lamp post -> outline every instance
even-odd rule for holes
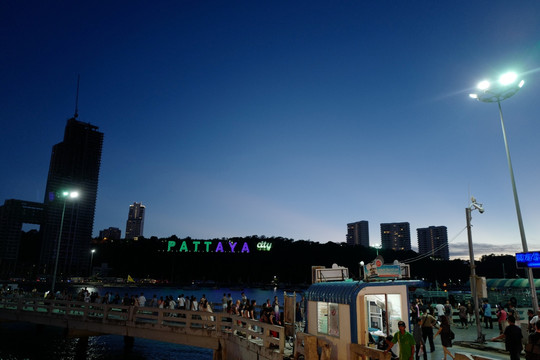
[[[64,218],[66,205],[68,198],[74,199],[78,197],[79,193],[76,191],[65,191],[61,194],[64,199],[61,220],[57,245],[55,264],[53,275],[51,290],[52,295],[56,294],[55,293],[55,288],[57,273],[59,259],[61,242],[63,227]]]
[[[363,262],[365,261],[360,261],[359,264],[359,281],[364,280],[364,271],[363,271],[365,263]]]
[[[491,103],[497,102],[498,106],[501,123],[502,132],[505,146],[506,154],[510,175],[514,199],[521,239],[523,251],[528,253],[528,248],[522,218],[512,165],[501,106],[501,101],[510,98],[518,92],[524,84],[524,80],[518,80],[518,74],[511,72],[502,75],[497,83],[492,83],[486,80],[479,83],[477,87],[480,92],[471,94],[469,96],[482,102]],[[527,275],[530,287],[532,304],[535,314],[538,310],[538,304],[536,291],[533,274],[531,268],[527,268]]]
[[[93,274],[93,270],[92,272],[93,269],[92,267],[93,265],[93,260],[94,254],[96,251],[95,249],[91,249],[91,254],[90,271],[90,276],[94,275]]]
[[[477,280],[476,276],[474,255],[472,242],[471,221],[471,211],[477,209],[480,213],[484,213],[484,209],[482,205],[477,203],[475,198],[473,196],[471,199],[471,203],[466,209],[466,217],[467,227],[468,243],[470,259],[470,277],[471,293],[473,300],[473,304],[475,313],[475,317],[477,330],[477,342],[484,343],[485,339],[481,329],[481,324],[479,311],[479,307],[477,285]]]

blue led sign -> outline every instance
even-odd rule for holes
[[[524,253],[516,253],[516,264],[517,268],[540,268],[540,252],[528,252]]]

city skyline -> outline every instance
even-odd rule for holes
[[[540,249],[539,165],[534,154],[540,153],[537,96],[540,90],[540,45],[538,41],[540,4],[529,0],[516,5],[505,2],[403,3],[375,3],[279,2],[271,4],[168,1],[156,4],[116,2],[111,4],[51,4],[1,3],[0,10],[5,48],[0,64],[4,86],[0,88],[2,132],[0,198],[43,202],[50,151],[75,107],[76,80],[80,73],[79,120],[96,125],[105,135],[93,234],[110,227],[124,228],[126,206],[138,200],[150,209],[144,225],[147,236],[213,238],[255,235],[276,236],[322,242],[344,242],[346,224],[363,219],[375,224],[407,221],[413,229],[443,224],[447,227],[450,257],[468,257],[465,210],[473,194],[486,209],[483,215],[473,211],[472,228],[475,255],[522,251],[496,104],[483,104],[467,97],[479,81],[513,69],[526,81],[519,93],[502,103],[529,250]],[[371,246],[380,238],[377,226],[370,227]]]

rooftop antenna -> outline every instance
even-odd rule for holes
[[[75,111],[74,118],[75,120],[78,116],[78,106],[79,88],[80,78],[80,74],[78,74],[77,86],[76,97]]]

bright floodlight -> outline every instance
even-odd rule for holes
[[[481,81],[477,86],[477,92],[475,93],[469,94],[470,98],[475,99],[479,101],[488,103],[493,102],[499,102],[509,98],[516,94],[524,84],[524,80],[519,80],[517,72],[508,72],[499,77],[498,81],[494,82],[487,80]]]
[[[518,75],[514,72],[510,72],[503,74],[499,79],[499,83],[504,86],[507,85],[509,85],[515,82],[517,78]]]
[[[79,195],[78,191],[63,191],[62,193],[63,197],[67,198],[68,197],[73,198],[77,198]]]
[[[489,88],[490,86],[490,82],[486,80],[482,81],[477,85],[477,87],[480,91],[481,90],[485,90]]]

